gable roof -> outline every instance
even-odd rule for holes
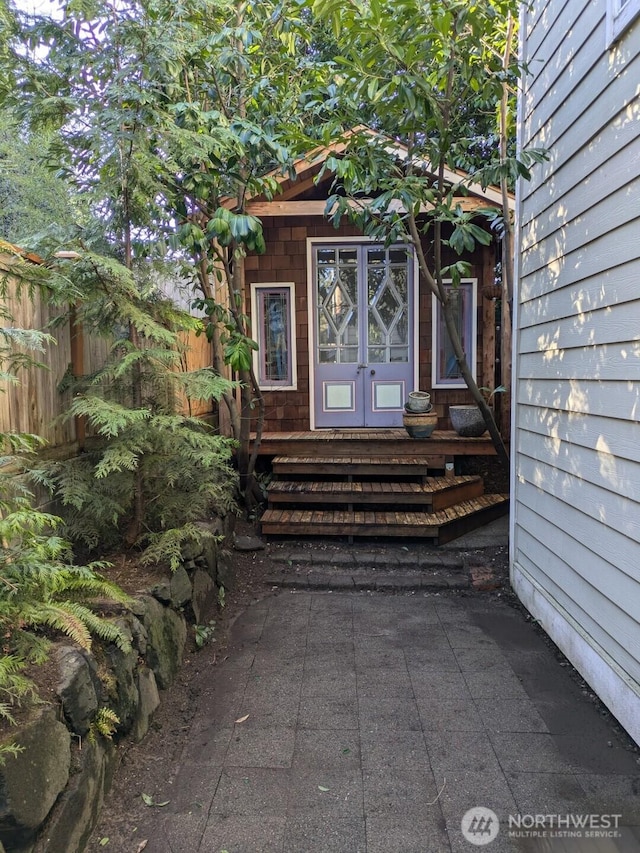
[[[270,201],[262,196],[248,197],[247,213],[260,217],[271,216],[325,215],[326,204],[325,200],[299,200],[301,196],[317,186],[316,179],[329,157],[339,155],[346,151],[353,137],[363,133],[381,141],[387,151],[401,160],[407,160],[410,156],[407,146],[368,128],[358,127],[346,132],[334,143],[318,146],[294,162],[292,168],[296,178],[273,171],[270,175],[280,186],[280,193],[275,200]],[[502,196],[500,188],[491,186],[484,188],[465,171],[444,167],[444,178],[451,187],[460,187],[461,193],[454,199],[465,211],[484,207],[502,207]],[[417,164],[428,174],[435,175],[435,171],[427,160],[416,160]],[[515,208],[515,197],[509,193],[509,209]],[[233,206],[234,200],[229,199],[225,206]]]

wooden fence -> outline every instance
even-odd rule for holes
[[[32,354],[45,368],[20,369],[18,373],[19,384],[0,382],[0,433],[17,432],[37,434],[46,439],[50,451],[70,456],[81,447],[84,439],[84,426],[82,422],[61,419],[60,415],[68,409],[71,401],[71,390],[62,390],[70,385],[64,377],[93,374],[105,364],[111,344],[104,338],[86,333],[74,320],[73,314],[56,324],[54,320],[67,312],[53,307],[40,298],[30,299],[26,294],[18,299],[12,286],[11,270],[14,260],[11,256],[0,254],[0,277],[8,276],[9,296],[4,301],[12,322],[0,319],[1,325],[46,332],[54,338],[55,343],[47,345],[45,352]],[[192,333],[186,340],[187,347],[183,361],[184,370],[194,370],[212,365],[211,345],[204,335],[197,337]],[[184,413],[196,416],[206,416],[213,413],[213,404],[209,401],[184,401]]]

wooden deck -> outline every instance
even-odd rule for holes
[[[412,456],[424,459],[434,458],[438,461],[452,459],[456,456],[483,455],[495,455],[495,449],[489,435],[478,438],[462,438],[452,431],[436,431],[427,439],[411,439],[403,428],[388,429],[322,430],[298,432],[270,432],[263,435],[259,450],[261,456],[329,457],[389,457]],[[431,467],[443,467],[432,463]]]

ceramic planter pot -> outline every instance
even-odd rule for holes
[[[403,415],[403,423],[406,430],[410,437],[416,439],[424,439],[429,438],[437,426],[438,416],[436,412],[420,413],[414,413],[408,412]]]
[[[449,414],[453,427],[457,434],[463,437],[479,437],[483,435],[486,430],[486,425],[480,409],[475,405],[457,405],[449,407]]]
[[[405,405],[405,411],[417,413],[429,412],[431,408],[431,396],[428,392],[422,391],[413,391],[408,394],[408,399]]]

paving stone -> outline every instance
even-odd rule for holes
[[[512,839],[508,837],[505,830],[501,830],[500,834],[486,847],[480,847],[472,846],[468,840],[464,838],[458,827],[454,827],[448,834],[452,853],[470,853],[470,851],[483,850],[490,851],[490,853],[540,853],[540,849],[536,842],[536,846],[529,848],[523,848],[521,840]],[[563,850],[562,853],[583,853],[583,851],[574,848],[570,851]]]
[[[131,840],[131,850],[135,850],[143,839],[147,841],[145,849],[153,853],[162,853],[169,850],[176,853],[192,853],[200,848],[200,844],[206,825],[206,813],[192,811],[185,814],[178,814],[164,815],[156,820],[150,830],[141,835],[139,829]]]
[[[429,639],[429,645],[422,647],[414,647],[405,649],[405,656],[409,671],[421,680],[425,675],[436,672],[452,672],[459,673],[459,665],[457,660],[446,640],[442,646],[438,643],[436,648],[432,647]]]
[[[233,726],[222,728],[217,722],[202,718],[198,718],[190,730],[189,737],[181,757],[181,764],[186,765],[211,764],[222,765],[233,734]]]
[[[367,817],[385,815],[393,816],[404,815],[408,821],[418,818],[427,819],[433,806],[428,805],[436,800],[437,792],[432,772],[425,769],[410,770],[380,768],[370,771],[363,771],[364,793],[364,806]]]
[[[413,686],[407,670],[398,669],[390,672],[374,667],[363,667],[357,669],[357,684],[358,694],[363,697],[372,697],[387,698],[393,696],[413,701]]]
[[[465,770],[497,775],[500,769],[492,743],[486,733],[478,732],[469,732],[425,731],[425,739],[432,767],[437,779],[440,775],[448,777],[451,770],[460,771]]]
[[[241,711],[235,720],[247,718],[241,725],[247,728],[261,728],[295,726],[300,702],[299,695],[280,695],[276,689],[269,688],[255,691],[247,691]]]
[[[311,560],[314,566],[322,565],[333,566],[355,566],[355,558],[354,553],[346,550],[340,551],[326,552],[320,549],[312,549],[307,553],[311,555]]]
[[[359,719],[361,729],[366,731],[379,730],[384,734],[395,730],[412,731],[421,731],[421,722],[415,700],[395,696],[383,698],[376,696],[367,696],[359,695],[358,706]]]
[[[601,813],[617,813],[622,815],[621,823],[626,826],[640,827],[640,767],[636,775],[610,774],[592,774],[578,773],[577,778],[586,795],[587,811]]]
[[[331,672],[322,672],[306,669],[303,678],[301,695],[305,698],[317,697],[335,700],[342,699],[356,701],[356,675],[355,668],[349,671]]]
[[[320,816],[312,814],[302,816],[292,817],[287,820],[284,843],[284,853],[344,853],[366,853],[367,849],[364,818],[338,818],[333,815],[329,822],[324,815]]]
[[[548,732],[547,725],[530,699],[511,699],[496,696],[491,698],[481,698],[475,699],[475,705],[483,721],[485,727],[488,731],[501,732]]]
[[[354,648],[352,636],[353,632],[353,622],[351,614],[327,611],[311,613],[310,623],[308,629],[307,644],[311,644],[322,651],[322,646],[326,646],[326,653],[330,655],[336,646],[341,651],[346,645],[348,653],[353,653]]]
[[[318,818],[325,815],[325,820],[336,817],[364,819],[363,804],[363,783],[360,769],[334,767],[294,767],[291,772],[291,795],[289,805],[289,816],[301,817],[312,814]]]
[[[199,848],[192,847],[187,853],[193,853],[198,849],[213,853],[218,851],[227,850],[231,853],[281,853],[284,849],[286,817],[266,814],[260,816],[213,814],[209,816],[208,824]]]
[[[450,645],[454,649],[459,649],[474,648],[481,646],[498,650],[499,646],[494,640],[490,638],[480,629],[472,625],[464,624],[443,624]]]
[[[544,733],[501,733],[490,732],[489,736],[502,767],[507,772],[557,773],[570,772],[579,769],[566,760],[560,753],[552,735]]]
[[[302,729],[358,729],[358,705],[357,701],[346,699],[329,699],[320,697],[306,698],[301,699],[297,723],[298,727]]]
[[[353,614],[354,606],[358,599],[351,594],[334,593],[323,595],[315,595],[312,597],[310,611],[314,612],[343,613]]]
[[[428,701],[443,700],[450,698],[472,699],[471,695],[465,679],[462,673],[454,671],[435,671],[428,669],[424,670],[419,667],[413,667],[409,670],[417,701]]]
[[[402,565],[399,555],[396,553],[388,553],[378,554],[367,551],[356,551],[353,556],[355,565],[359,567],[366,566],[397,566]]]
[[[278,563],[303,563],[308,560],[309,560],[311,552],[308,550],[298,550],[286,549],[278,550],[272,549],[270,552],[270,556],[272,560]]]
[[[482,672],[499,668],[510,672],[512,671],[507,659],[499,649],[482,647],[476,648],[464,648],[456,649],[454,653],[459,665],[461,671],[466,672]]]
[[[355,655],[356,665],[362,667],[378,667],[382,669],[406,671],[407,667],[406,660],[402,649],[396,649],[389,647],[388,643],[384,643],[382,647],[378,647],[372,642],[370,647],[368,642],[357,642]],[[376,638],[369,638],[373,641]]]
[[[520,699],[526,702],[529,698],[520,681],[511,669],[494,668],[480,672],[465,672],[464,676],[472,696],[479,699],[500,696],[506,699]]]
[[[287,769],[226,767],[222,772],[212,804],[212,812],[217,814],[232,815],[256,815],[285,816],[288,806],[291,787],[291,771]]]
[[[393,853],[397,851],[403,853],[448,853],[450,847],[439,809],[434,809],[434,816],[425,818],[412,816],[410,820],[400,818],[390,815],[377,815],[367,816],[366,824],[367,836],[367,853]]]
[[[355,678],[356,667],[354,654],[352,653],[343,657],[336,656],[319,658],[316,654],[315,656],[308,655],[305,661],[303,678],[314,676],[315,677],[328,677],[335,673],[337,677],[341,675],[351,675]]]
[[[223,729],[231,728],[242,710],[245,690],[245,683],[244,678],[239,683],[238,688],[217,690],[211,689],[201,692],[198,697],[198,707],[202,715],[202,719],[197,719],[194,723],[195,727],[203,726],[207,728],[213,725]]]
[[[172,812],[192,813],[196,815],[207,815],[214,797],[216,793],[223,770],[223,765],[221,761],[199,762],[198,764],[188,762],[182,763],[172,786],[168,811]],[[169,794],[158,798],[161,802],[169,798]]]
[[[513,843],[504,837],[504,828],[507,824],[508,815],[517,813],[517,806],[515,800],[500,768],[496,765],[490,768],[472,769],[457,767],[448,769],[446,773],[434,772],[440,796],[438,801],[443,813],[452,850],[468,852],[476,848],[462,835],[461,823],[463,817],[469,809],[480,807],[488,808],[495,812],[499,820],[502,831],[494,841],[485,848],[491,851],[497,850],[504,851],[513,849]]]
[[[256,651],[252,668],[252,672],[256,672],[272,670],[280,672],[286,672],[293,677],[293,670],[298,669],[301,673],[304,663],[304,647],[292,650],[287,654],[281,654],[279,650],[270,648],[266,645],[261,644]]]
[[[583,811],[587,800],[584,790],[575,774],[567,773],[543,773],[509,772],[506,778],[517,804],[518,810],[521,814],[560,814]]]
[[[354,589],[354,582],[351,573],[347,571],[340,571],[333,569],[327,569],[323,570],[314,568],[306,577],[306,584],[310,590],[349,589]],[[295,586],[295,583],[289,583],[290,586]]]
[[[576,728],[572,734],[553,734],[553,741],[568,766],[578,767],[582,772],[620,774],[637,774],[640,770],[639,752],[637,748],[630,749],[628,743],[623,744],[610,725],[597,726],[593,725],[582,731]],[[589,750],[584,749],[585,742],[589,742]]]
[[[294,748],[295,730],[290,726],[255,728],[237,725],[229,745],[224,762],[226,766],[278,768],[291,766]]]
[[[349,638],[351,631],[344,631],[318,626],[310,626],[310,634],[306,648],[306,658],[316,661],[329,659],[354,660],[354,643],[349,639],[337,639],[343,637]]]
[[[370,731],[362,730],[360,734],[363,770],[374,771],[381,768],[403,771],[430,770],[429,758],[423,733],[417,730],[409,731],[395,730],[382,737],[378,730]]]
[[[295,743],[293,759],[293,766],[297,768],[316,768],[325,770],[332,768],[338,770],[349,768],[353,770],[359,769],[361,761],[361,754],[358,731],[353,729],[331,729],[315,730],[298,729],[295,734]]]
[[[482,719],[476,708],[475,703],[471,701],[454,697],[450,697],[445,700],[418,700],[417,704],[423,729],[425,730],[471,732],[483,732],[485,727]]]

